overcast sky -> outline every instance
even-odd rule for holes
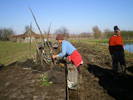
[[[52,31],[53,31],[61,27],[65,27],[69,29],[70,32],[78,33],[81,32],[90,32],[92,31],[92,27],[96,25],[103,31],[105,29],[113,29],[114,24],[119,26],[121,30],[133,30],[133,0],[0,0],[0,28],[12,28],[19,34],[23,32],[26,25],[29,25],[31,22],[34,29],[35,30],[37,30],[36,26],[32,17],[28,9],[28,6],[32,8],[35,14],[39,24],[42,30],[47,30],[50,23],[52,23]]]

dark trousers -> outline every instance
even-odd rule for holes
[[[116,72],[124,72],[126,68],[125,56],[123,51],[118,51],[120,52],[115,52],[111,55],[112,57],[112,62],[113,70]]]

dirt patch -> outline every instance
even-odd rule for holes
[[[32,60],[28,60],[24,62],[17,62],[6,67],[1,70],[0,75],[0,99],[3,100],[64,100],[65,96],[65,84],[64,69],[57,69],[59,70],[53,69],[52,71],[48,70],[43,71],[41,70],[40,72],[40,68],[42,67],[36,65]],[[52,83],[51,85],[47,86],[45,86],[41,85],[41,81],[40,79],[42,74],[48,75],[48,81],[51,81]],[[33,68],[35,67],[40,67],[38,68]]]

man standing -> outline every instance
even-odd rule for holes
[[[118,26],[114,26],[114,35],[110,37],[109,42],[109,51],[111,55],[112,59],[112,63],[113,71],[117,73],[125,73],[126,69],[125,54],[124,55],[123,41],[121,35],[120,28],[119,30]]]
[[[77,88],[78,80],[78,72],[80,71],[79,69],[81,64],[83,64],[83,61],[81,56],[75,47],[68,41],[64,40],[64,38],[63,34],[59,34],[56,36],[56,40],[57,40],[60,45],[61,43],[62,50],[59,54],[55,55],[53,55],[53,58],[63,57],[67,57],[68,59],[71,63],[72,64],[67,64],[68,74],[67,78],[67,82],[68,88],[73,89]]]

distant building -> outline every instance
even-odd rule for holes
[[[28,42],[32,41],[30,42],[36,41],[40,41],[41,35],[37,34],[30,29],[28,30],[23,34],[18,35],[14,35],[10,37],[10,40],[16,42]]]

